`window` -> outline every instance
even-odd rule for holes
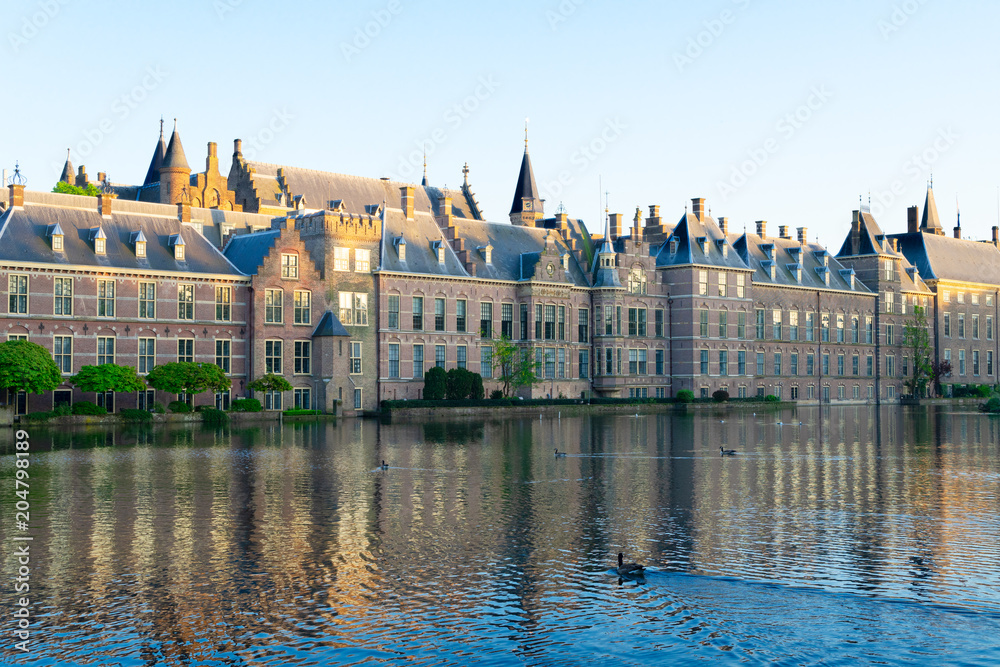
[[[815,339],[815,313],[807,311],[805,319],[805,340],[812,343]]]
[[[738,317],[737,328],[737,338],[742,340],[746,339],[746,313],[742,311],[737,313]]]
[[[98,280],[98,308],[97,315],[101,317],[114,317],[115,313],[115,282],[112,280]]]
[[[435,309],[434,313],[435,325],[435,331],[445,331],[445,312],[446,300],[443,298],[435,298]]]
[[[756,355],[756,375],[761,376],[765,375],[765,356],[763,352],[757,352]]]
[[[709,375],[709,350],[700,350],[700,375]]]
[[[821,314],[821,342],[830,342],[830,314],[825,312]]]
[[[296,290],[293,294],[293,306],[294,310],[293,321],[295,325],[307,325],[311,323],[311,292]],[[398,306],[398,296],[397,298],[397,308]]]
[[[463,345],[459,345],[456,349],[456,364],[458,368],[467,369],[467,346]]]
[[[231,373],[231,340],[227,339],[216,339],[215,344],[215,364],[227,374]]]
[[[779,352],[774,354],[774,375],[779,377],[782,373],[782,353]]]
[[[728,351],[723,350],[719,352],[719,372],[721,376],[728,376]]]
[[[231,390],[226,390],[226,391],[215,393],[215,405],[217,410],[228,411],[231,407]]]
[[[528,304],[522,303],[519,306],[519,318],[520,340],[528,340]]]
[[[728,338],[728,311],[719,311],[719,320],[718,329],[720,338]]]
[[[845,376],[845,355],[841,354],[838,354],[837,359],[837,376]]]
[[[664,336],[664,312],[661,308],[654,310],[654,336],[660,338]],[[580,342],[586,342],[585,340]]]
[[[977,350],[973,350],[972,355],[972,370],[974,376],[980,376],[980,352]]]
[[[654,361],[654,371],[656,375],[664,375],[664,350],[660,349],[655,350]],[[740,353],[744,355],[743,359],[745,365],[745,353]]]
[[[708,338],[709,330],[709,311],[706,309],[701,309],[699,314],[700,318],[700,325],[699,329],[700,337],[704,338]]]
[[[265,289],[265,323],[281,324],[283,321],[283,290],[277,289]]]
[[[946,303],[950,303],[951,300],[950,295],[950,291],[945,290],[943,293],[943,301]]]
[[[993,351],[986,351],[986,373],[989,377],[993,375]]]
[[[311,392],[309,388],[297,388],[293,390],[294,400],[294,408],[299,409],[308,410],[312,409],[311,402]]]
[[[545,315],[544,324],[544,336],[545,340],[555,340],[555,313],[556,309],[554,305],[546,305],[544,308]]]
[[[348,248],[334,247],[334,271],[349,271],[350,255],[350,249]]]
[[[606,375],[614,375],[614,369],[613,348],[606,348]]]
[[[836,319],[836,342],[841,343],[845,343],[845,319],[843,314],[837,314]]]
[[[360,375],[363,372],[362,361],[362,343],[359,341],[351,341],[350,346],[350,374]]]
[[[851,343],[858,344],[860,341],[860,320],[858,316],[852,314],[851,321]]]
[[[852,373],[855,377],[860,375],[860,355],[852,355]]]
[[[216,312],[215,319],[218,321],[231,321],[231,310],[232,288],[227,286],[217,286],[215,290]]]
[[[614,334],[614,311],[613,306],[609,305],[604,306],[605,320],[605,335],[610,336]]]
[[[445,368],[446,364],[446,346],[440,344],[435,346],[435,366],[441,368]]]
[[[951,337],[951,318],[950,313],[943,313],[944,337]]]
[[[746,375],[746,351],[740,350],[738,353],[738,365],[737,374],[741,376]],[[659,351],[661,355],[662,357],[662,351]]]
[[[565,306],[558,306],[557,315],[557,338],[562,341],[566,339],[566,311]],[[643,322],[642,328],[645,329],[644,320]],[[645,335],[643,333],[639,335]],[[643,315],[644,317],[644,310]]]
[[[774,309],[772,313],[772,340],[781,340],[782,336],[782,311],[779,309]]]
[[[736,298],[745,298],[745,282],[746,276],[743,274],[736,274]]]
[[[971,323],[972,321],[972,338],[977,340],[980,338],[979,315],[973,313]]]
[[[265,342],[265,373],[281,375],[283,372],[283,341],[277,340],[269,340]]]
[[[353,325],[353,316],[354,294],[351,292],[339,292],[338,302],[339,304],[339,318],[342,324],[346,326]]]
[[[824,353],[821,357],[821,375],[829,375],[830,371],[829,354]]]
[[[298,279],[299,275],[298,258],[298,254],[289,254],[283,253],[281,256],[281,277],[284,279]]]
[[[894,312],[894,292],[884,292],[885,304],[885,313],[890,313],[890,314]]]
[[[389,329],[398,330],[399,328],[399,295],[388,295],[387,301],[388,321],[387,325]]]
[[[544,373],[546,379],[555,379],[555,348],[544,348]]]
[[[418,331],[423,331],[423,296],[414,296],[412,299],[412,318],[413,330]]]
[[[815,355],[811,353],[806,355],[806,375],[813,376],[815,372]]]
[[[388,346],[388,378],[399,378],[399,343],[390,343]]]
[[[54,315],[58,315],[69,316],[73,314],[72,306],[73,286],[73,278],[57,278],[54,279],[54,306],[53,311]]]
[[[481,348],[480,374],[483,379],[492,379],[492,368],[493,348],[490,346],[485,346]]]
[[[366,293],[354,293],[354,326],[368,326],[368,302]]]
[[[178,339],[177,344],[177,361],[181,362],[194,363],[194,339]]]
[[[723,297],[727,297],[727,274],[724,272],[720,272],[718,275],[718,296]]]
[[[589,378],[589,351],[585,350],[580,350],[578,355],[579,377],[581,379],[585,379]]]
[[[9,314],[28,314],[28,275],[9,275]]]
[[[958,337],[963,339],[966,337],[965,324],[965,316],[963,312],[958,315]]]
[[[629,375],[636,375],[638,372],[638,350],[634,349],[629,349],[628,353],[629,357]]]
[[[149,373],[156,364],[155,351],[155,338],[139,338],[138,343],[138,373],[143,374]]]
[[[894,345],[894,324],[886,324],[886,345]]]
[[[965,302],[965,293],[963,292],[958,292],[957,295],[957,303],[962,304],[966,303]]]
[[[987,294],[985,300],[985,305],[988,306],[993,306],[993,295],[991,294]],[[924,299],[925,303],[926,301],[926,296]]]
[[[765,336],[765,313],[764,309],[755,309],[756,338],[759,340],[764,340]]]
[[[895,374],[895,357],[892,355],[886,355],[886,377],[893,377]]]
[[[51,238],[52,246],[52,250],[55,252],[62,252],[64,249],[64,234],[52,234]],[[143,254],[138,256],[145,256]]]
[[[699,295],[703,296],[707,296],[708,292],[708,272],[704,270],[699,270]]]
[[[194,320],[194,285],[183,284],[178,286],[178,319],[185,320]]]
[[[798,367],[798,353],[790,353],[790,374],[794,376],[799,374]]]
[[[293,373],[301,375],[311,373],[311,341],[295,341],[293,344]]]
[[[456,331],[461,332],[467,332],[467,300],[458,300],[456,303]]]
[[[355,249],[355,272],[364,273],[370,272],[370,250],[366,249]]]
[[[557,377],[560,379],[566,379],[566,351],[564,348],[560,348],[557,350],[558,358],[558,362]]]
[[[873,344],[874,332],[873,317],[865,317],[866,337],[866,344]]]
[[[362,409],[362,388],[354,388],[354,409],[358,410]]]
[[[646,294],[647,290],[647,281],[645,273],[641,268],[635,268],[630,271],[628,281],[628,288],[630,293],[635,294]]]
[[[264,410],[274,410],[278,411],[282,410],[282,393],[275,391],[264,392]]]
[[[137,405],[138,409],[150,412],[154,411],[155,405],[155,390],[144,390],[138,392],[137,401]]]
[[[97,364],[115,364],[115,337],[97,337]]]
[[[583,343],[589,343],[589,333],[588,329],[589,325],[589,313],[588,309],[578,309],[578,342]]]
[[[637,308],[628,308],[628,335],[634,338],[637,334]]]
[[[422,378],[424,374],[424,346],[421,344],[414,344],[413,349],[413,378]]]
[[[492,333],[493,306],[492,302],[481,302],[480,337],[484,339],[491,338]]]
[[[513,338],[513,303],[503,303],[501,306],[501,335],[509,339]],[[562,309],[563,317],[564,315],[564,309]]]
[[[966,349],[962,349],[958,351],[959,359],[959,375],[963,376],[966,375]]]
[[[986,340],[993,340],[993,316],[986,316]]]
[[[789,339],[792,341],[799,341],[798,311],[792,310],[789,314]]]
[[[616,306],[615,311],[616,316],[616,320],[615,335],[620,336],[622,331],[622,306]]]
[[[71,336],[54,336],[53,355],[54,360],[61,373],[68,374],[72,372],[72,356],[73,340]]]
[[[156,316],[156,284],[152,282],[140,282],[138,286],[139,307],[138,316],[145,319],[154,319]]]
[[[872,355],[868,355],[866,358],[866,374],[869,378],[874,376],[874,359]]]

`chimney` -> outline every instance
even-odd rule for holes
[[[861,227],[861,217],[860,210],[854,210],[852,213],[852,226],[850,235],[851,245],[851,255],[858,255],[860,251]]]
[[[992,242],[995,247],[1000,247],[1000,227],[996,226],[992,226]]]
[[[85,165],[80,165],[77,171],[77,175],[75,181],[75,185],[78,187],[85,187],[89,184],[89,180],[86,171]]]
[[[23,207],[24,201],[24,184],[9,184],[9,204],[10,208]]]
[[[799,227],[797,230],[798,234],[797,235],[799,244],[804,246],[808,243],[807,238],[808,227]]]
[[[242,141],[239,139],[234,139],[234,158],[238,156],[242,158]]]
[[[649,212],[649,217],[658,219],[660,216],[660,205],[650,205],[649,208],[650,214]]]
[[[98,172],[97,182],[103,184],[106,180],[107,177],[106,172]]]
[[[103,192],[97,196],[98,202],[98,213],[105,218],[110,218],[112,213],[112,200],[117,196],[110,193]]]
[[[893,251],[898,253],[899,250],[898,245],[898,239],[896,238],[891,238],[889,239],[890,243],[890,246]]]
[[[723,235],[728,235],[728,219],[729,218],[725,217],[718,218],[718,223],[721,231]]]
[[[407,220],[412,220],[414,215],[415,195],[415,188],[412,186],[404,186],[400,188],[401,196],[401,207],[405,214]]]
[[[918,214],[919,210],[917,206],[908,207],[907,220],[907,225],[908,233],[917,233],[919,228]]]
[[[186,201],[182,201],[177,204],[178,218],[180,222],[191,222],[191,205]]]
[[[206,161],[206,173],[214,173],[218,172],[218,165],[217,144],[214,142],[208,142],[208,151]]]
[[[610,214],[610,230],[611,240],[614,240],[618,238],[622,235],[622,214],[618,213]]]
[[[788,225],[779,225],[779,238],[786,239],[790,238],[788,229]]]
[[[961,226],[957,226],[953,228],[954,238],[956,239],[960,239],[962,238],[961,233]]]
[[[766,231],[767,221],[757,221],[756,224],[757,235],[762,238],[766,238]]]
[[[693,213],[698,220],[702,222],[704,215],[704,210],[705,198],[692,198],[692,209]]]

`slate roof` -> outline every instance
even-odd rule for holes
[[[815,289],[835,289],[870,294],[871,290],[855,278],[853,290],[850,283],[850,274],[853,270],[843,266],[822,245],[815,243],[800,244],[797,239],[768,237],[760,237],[755,234],[745,233],[734,239],[733,246],[743,262],[754,270],[751,279],[755,284],[766,285],[807,287]],[[797,279],[793,267],[801,265],[801,283]],[[825,283],[823,266],[830,272],[829,286]],[[773,261],[774,267],[774,278],[772,281],[770,265]],[[824,255],[829,263],[824,264]]]
[[[75,184],[75,178],[72,164],[70,160],[69,149],[67,152],[67,158],[62,173],[60,177],[60,181],[70,184]]]
[[[468,277],[467,273],[432,216],[424,214],[416,214],[412,220],[406,220],[404,215],[398,212],[387,211],[386,219],[383,225],[382,250],[380,265],[382,270],[394,272],[405,272],[415,274]],[[393,240],[402,235],[406,242],[406,261],[400,261]],[[443,243],[446,261],[442,265],[438,260],[433,247],[435,243]],[[467,240],[467,248],[471,245]]]
[[[339,319],[333,312],[328,310],[323,314],[311,337],[321,337],[342,336],[347,337],[350,335]]]
[[[910,263],[917,267],[922,280],[950,280],[993,285],[1000,284],[1000,250],[991,244],[922,232],[892,235],[899,240],[900,249]]]
[[[859,211],[859,245],[858,252],[852,252],[853,227],[837,255],[839,257],[858,256],[880,254],[898,256],[900,255],[893,251],[886,241],[886,236],[870,212],[864,211]]]
[[[190,170],[175,123],[175,127],[165,153],[160,169],[165,169],[172,168]]]
[[[692,213],[685,213],[666,240],[660,246],[651,248],[651,254],[655,255],[657,267],[697,264],[737,270],[750,268],[733,248],[729,239],[721,230],[713,218],[706,215],[701,221]],[[670,253],[671,239],[677,238],[677,252]],[[705,239],[704,247],[698,240]]]
[[[158,184],[160,177],[159,171],[164,161],[166,153],[166,147],[163,134],[163,123],[161,119],[160,135],[151,160],[147,173],[143,182],[143,186],[147,186],[155,182]]]
[[[933,192],[932,185],[929,185],[927,191],[921,222],[920,229],[930,231],[944,231],[940,221]]]
[[[269,230],[234,236],[227,244],[223,252],[226,258],[243,273],[249,275],[255,275],[259,267],[263,264],[263,260],[274,246],[281,233],[280,230]]]
[[[110,219],[104,218],[96,211],[96,198],[49,194],[45,198],[51,201],[66,201],[64,206],[26,202],[22,210],[8,210],[0,219],[0,261],[173,272],[224,275],[240,275],[236,268],[204,237],[194,228],[174,218],[114,211]],[[64,252],[53,252],[48,233],[56,224],[64,231]],[[146,258],[137,258],[131,241],[133,233],[140,231],[147,239]],[[185,260],[175,260],[173,251],[169,244],[170,237],[179,234],[185,243]],[[92,237],[100,228],[107,237],[106,254],[95,254]],[[72,207],[79,199],[94,207],[90,209]]]
[[[535,200],[539,200],[538,190],[530,160],[529,152],[526,145],[521,165],[510,214],[523,212],[523,198]]]

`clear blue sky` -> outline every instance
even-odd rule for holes
[[[483,3],[386,1],[266,3],[256,0],[90,3],[77,0],[7,0],[0,9],[5,86],[0,161],[9,170],[18,159],[32,189],[51,189],[69,146],[92,175],[106,170],[114,182],[141,182],[156,138],[159,117],[177,118],[190,164],[202,169],[207,141],[219,142],[223,172],[227,171],[234,138],[259,141],[254,157],[263,161],[366,176],[419,177],[419,146],[428,143],[431,184],[458,187],[467,161],[474,191],[490,220],[506,220],[523,148],[524,118],[530,117],[530,151],[549,215],[560,203],[593,226],[601,214],[600,178],[613,209],[631,219],[636,207],[657,204],[673,222],[691,197],[706,197],[714,215],[727,215],[736,229],[764,218],[772,225],[807,226],[824,243],[838,249],[860,197],[872,192],[874,210],[885,231],[903,231],[907,205],[922,204],[931,169],[943,224],[951,230],[958,196],[966,235],[985,239],[998,217],[997,67],[1000,3],[880,0],[817,3],[738,0],[612,3],[602,0]]]

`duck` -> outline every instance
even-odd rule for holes
[[[726,449],[722,446],[720,446],[720,451],[722,456],[731,456],[737,454],[736,450],[728,449]]]
[[[644,574],[645,567],[643,565],[636,563],[623,563],[624,556],[622,552],[618,552],[618,564],[617,571],[619,575],[626,576],[640,576]]]
[[[387,470],[390,468],[389,467],[385,460],[381,460],[383,461],[379,467],[382,470]]]
[[[556,448],[555,451],[555,458],[564,457],[567,455],[566,452],[559,452],[558,448]]]

